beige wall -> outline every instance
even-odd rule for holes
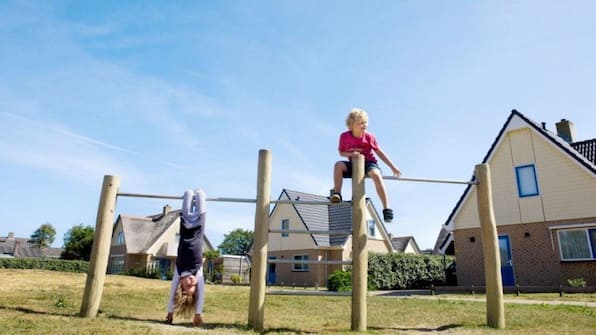
[[[294,234],[290,233],[287,237],[282,237],[280,233],[269,233],[269,239],[268,250],[271,251],[285,250],[300,249],[315,248],[316,246],[312,236],[308,234]],[[291,205],[287,204],[279,204],[275,209],[274,213],[270,217],[270,229],[282,229],[282,219],[289,219],[289,229],[296,230],[305,230],[306,228]]]
[[[496,224],[501,225],[517,224],[596,216],[596,178],[553,144],[531,129],[526,127],[510,131],[505,134],[489,160],[493,192],[493,202]],[[538,196],[519,198],[515,173],[515,167],[527,164],[535,164],[539,192]],[[477,211],[476,192],[473,186],[465,201],[454,218],[454,229],[479,228],[479,221]]]

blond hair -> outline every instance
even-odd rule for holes
[[[356,122],[365,121],[363,122],[368,122],[368,116],[365,110],[360,108],[353,108],[346,118],[346,125],[348,129],[351,129],[353,124]]]
[[[176,315],[180,316],[184,318],[189,319],[193,316],[195,308],[195,295],[198,294],[198,291],[193,294],[183,294],[182,289],[182,284],[180,283],[176,290],[174,301],[174,308]]]

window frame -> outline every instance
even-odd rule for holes
[[[367,220],[367,230],[368,236],[373,237],[377,236],[376,235],[376,221],[373,219],[369,219],[371,220]],[[372,234],[371,232],[372,230]]]
[[[518,195],[520,198],[536,196],[540,195],[540,191],[539,189],[537,177],[535,164],[525,164],[527,165],[516,166],[515,168],[516,182],[518,191]],[[524,192],[527,190],[522,189],[522,179],[524,176],[520,173],[527,170],[527,169],[531,169],[533,180],[534,192]],[[532,182],[531,180],[527,182]]]
[[[292,263],[292,272],[309,272],[309,264],[307,263]],[[310,260],[308,254],[300,254],[298,255],[293,255],[292,257],[294,261],[299,260],[306,261]]]
[[[565,262],[582,261],[596,261],[596,227],[590,226],[586,227],[573,227],[562,229],[557,229],[557,240],[559,248],[559,252],[560,260]],[[586,244],[588,251],[590,257],[575,258],[565,257],[563,245],[561,241],[562,239],[561,233],[572,231],[583,231],[585,239],[583,240]],[[595,236],[593,241],[592,236]]]
[[[290,223],[289,219],[282,219],[281,222],[281,230],[289,230]],[[282,238],[287,237],[289,237],[289,232],[280,232]],[[284,224],[288,225],[284,228]]]

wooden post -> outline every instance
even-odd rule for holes
[[[253,329],[259,332],[263,332],[264,316],[264,308],[266,284],[267,257],[269,221],[270,201],[271,167],[271,151],[262,149],[259,152],[256,205],[254,230],[253,253],[253,263],[251,269],[248,326]]]
[[[352,177],[352,218],[353,222],[352,243],[352,309],[351,330],[356,331],[366,331],[367,327],[367,281],[368,263],[366,213],[364,159],[364,155],[358,155],[352,158],[352,164],[353,168]]]
[[[501,329],[505,328],[505,322],[503,294],[500,257],[497,232],[493,208],[490,170],[488,164],[478,164],[475,168],[475,175],[478,182],[476,187],[477,191],[477,202],[482,238],[483,251],[486,288],[487,312],[487,323],[489,327]]]
[[[107,269],[114,219],[117,193],[120,185],[120,178],[117,176],[105,175],[103,181],[96,222],[95,232],[87,275],[85,289],[80,311],[80,317],[96,317],[98,312],[101,300]]]

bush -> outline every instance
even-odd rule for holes
[[[573,279],[569,279],[567,280],[568,286],[573,287],[586,287],[586,281],[582,278],[577,278]]]
[[[443,262],[443,256],[420,255],[414,254],[370,254],[368,261],[368,277],[369,285],[381,290],[397,289],[420,288],[427,288],[431,285],[445,285],[445,270]]]
[[[158,267],[148,268],[141,266],[136,266],[126,271],[126,273],[124,274],[131,276],[154,279],[161,279],[161,272],[159,268]]]
[[[343,271],[339,270],[332,273],[328,278],[327,287],[329,291],[341,291],[339,292],[351,291],[352,287],[352,271]]]
[[[36,258],[0,258],[0,268],[15,269],[40,269],[65,272],[86,273],[88,269],[88,262],[79,260],[46,259]]]
[[[242,279],[240,275],[234,274],[233,276],[232,274],[230,278],[233,284],[240,284],[242,281]]]

